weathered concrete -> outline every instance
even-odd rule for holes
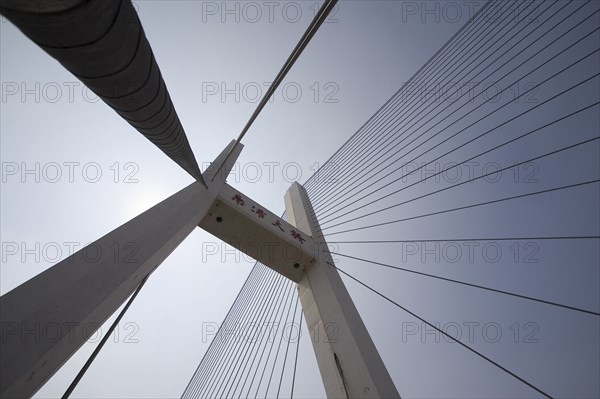
[[[304,275],[303,271],[315,262],[313,238],[301,232],[286,221],[230,186],[225,184],[222,188],[217,199],[209,212],[198,226],[202,228],[246,254],[295,282],[299,282]]]
[[[227,172],[213,179],[210,170],[204,174],[208,189],[196,182],[155,206],[54,266],[0,297],[1,342],[0,347],[0,397],[5,398],[32,396],[106,320],[132,293],[143,279],[165,260],[168,255],[192,232],[209,211],[223,185]],[[243,146],[238,145],[229,157],[224,171],[230,170]],[[233,143],[222,152],[213,165],[221,165]]]
[[[336,269],[331,266],[333,262],[305,189],[295,182],[285,194],[286,211],[290,223],[313,237],[316,248],[316,262],[306,270],[298,285],[299,294],[305,318],[310,331],[313,346],[328,398],[399,398],[399,394],[361,318]]]

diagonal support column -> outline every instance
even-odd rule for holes
[[[204,175],[208,188],[197,181],[64,260],[0,297],[1,340],[0,345],[0,398],[31,397],[119,307],[133,292],[143,279],[153,271],[194,229],[210,210],[224,184],[227,173],[236,160],[243,147],[232,142],[219,156]],[[214,179],[212,175],[217,168],[222,173]],[[226,166],[220,167],[229,153]]]
[[[303,277],[298,284],[300,299],[307,324],[311,333],[312,342],[323,381],[326,393],[329,398],[399,398],[399,394],[347,290],[337,270],[328,264],[334,264],[306,192],[300,184],[294,183],[286,193],[285,200],[288,221],[299,229],[313,237],[316,249],[316,262],[305,270]]]

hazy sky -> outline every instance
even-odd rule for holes
[[[6,20],[2,19],[0,29],[2,98],[1,137],[2,184],[1,199],[2,266],[0,270],[0,293],[5,293],[66,257],[70,248],[84,246],[191,183],[190,177]],[[277,214],[284,211],[283,195],[293,180],[304,182],[374,113],[486,2],[477,1],[341,1],[333,16],[324,24],[245,138],[245,147],[228,182]],[[210,162],[238,134],[272,80],[321,4],[315,1],[268,2],[152,1],[134,2],[180,118],[199,163]],[[109,341],[73,394],[77,397],[180,397],[209,343],[202,335],[203,326],[221,322],[254,263],[198,228],[154,273],[122,321],[118,337]],[[446,327],[459,325],[464,339],[473,327],[473,346],[550,393],[560,397],[599,397],[600,322],[598,317],[475,290],[337,257],[338,265],[425,318]],[[430,262],[420,247],[414,255],[407,247],[337,244],[338,252],[521,293],[596,311],[600,308],[599,254],[597,240],[496,243],[504,255],[492,263],[479,245],[472,260]],[[345,281],[402,397],[535,397],[535,392],[457,345],[424,331],[421,323],[350,280]],[[583,189],[359,232],[331,235],[329,241],[357,240],[576,235],[599,235],[598,184]],[[331,232],[599,178],[597,143],[521,169],[518,176],[506,174],[499,183],[481,182],[336,228]],[[490,163],[504,167],[599,134],[598,107],[580,118],[481,159],[476,174]],[[598,99],[598,77],[587,85],[487,139],[443,159],[441,165],[462,160]],[[302,340],[295,397],[322,397],[324,393],[310,343]],[[598,31],[575,49],[517,84],[509,94],[516,96],[600,45]],[[96,345],[88,342],[38,393],[38,397],[60,397]],[[532,94],[531,100],[541,102],[600,69],[598,54]],[[521,99],[468,134],[469,138],[534,105]],[[445,179],[387,199],[367,210],[393,204],[449,185]],[[600,25],[598,14],[573,34],[575,38]],[[579,21],[599,8],[593,1],[572,20]],[[551,4],[557,11],[565,1],[539,2],[541,11]],[[483,332],[485,325],[501,332],[496,340]],[[559,50],[551,48],[538,59],[538,64]],[[465,137],[449,143],[446,151],[466,141]],[[575,10],[582,1],[572,1],[565,10]],[[507,100],[484,107],[486,113]],[[378,157],[363,160],[373,166]],[[386,194],[403,185],[388,186]],[[560,28],[551,37],[561,37]]]

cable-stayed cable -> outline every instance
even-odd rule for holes
[[[496,108],[476,121],[461,129],[447,138],[443,141],[414,157],[409,161],[405,163],[405,165],[411,163],[453,138],[464,132],[471,127],[488,117],[499,111],[505,107],[511,105],[510,101]],[[599,30],[597,28],[563,50],[535,68],[503,89],[497,94],[499,95],[530,74],[546,65],[546,64],[559,56],[563,53],[571,48],[575,45],[591,36]],[[520,98],[525,96],[529,93],[563,73],[570,68],[576,65],[594,54],[595,50],[566,67],[524,92],[516,97]],[[454,121],[443,128],[434,135],[430,137],[402,155],[404,157],[431,140],[436,137],[447,129],[455,124],[491,100],[491,98],[485,102]],[[443,119],[419,135],[414,139],[395,152],[397,153],[411,144],[445,119],[449,118],[447,117]],[[388,173],[374,182],[377,183],[381,181],[385,178],[402,169],[404,164]],[[361,197],[359,200],[367,197],[387,186],[383,186],[376,190],[368,193]],[[528,58],[525,62],[533,58],[537,54],[542,51],[555,42],[555,40],[537,53]],[[334,212],[330,212],[320,216],[326,219],[327,217],[336,213],[335,210]],[[503,76],[507,76],[522,65],[524,64],[524,62],[508,73]],[[501,125],[497,125],[492,131],[497,129]],[[359,181],[359,185],[364,184],[364,181]],[[364,190],[361,190],[352,195],[356,195]],[[334,207],[331,206],[324,209],[331,209]],[[545,104],[552,99],[544,101]],[[534,109],[542,105],[538,104]],[[483,92],[476,96],[480,96]],[[451,151],[444,155],[453,152]],[[523,115],[527,112],[520,114]],[[460,146],[455,149],[461,148]],[[399,180],[395,179],[394,182]],[[469,103],[465,103],[464,106]],[[321,212],[325,212],[322,209]],[[436,160],[440,158],[439,156]],[[391,164],[387,166],[393,165]]]
[[[323,166],[308,179],[304,186],[309,191],[318,191],[323,185],[324,180],[319,178],[326,169],[340,158],[344,158],[358,144],[362,143],[368,139],[369,128],[376,120],[389,111],[389,107],[395,105],[399,98],[399,94],[416,81],[422,78],[423,74],[426,78],[431,71],[435,70],[440,60],[445,60],[448,54],[452,54],[452,50],[456,44],[461,42],[465,36],[478,24],[484,20],[481,16],[503,2],[488,2],[473,15],[469,22],[464,25],[435,53],[426,62],[408,81],[404,83],[398,91],[380,107],[378,111],[342,145],[323,165]]]
[[[393,180],[393,182],[401,181],[405,177],[423,168],[427,165],[438,160],[495,131],[502,127],[535,110],[569,92],[585,84],[599,76],[600,74],[595,74],[566,89],[544,101],[516,115],[469,140],[422,165],[422,166]],[[422,152],[413,158],[409,163],[414,161],[462,133],[499,110],[510,104],[510,102],[504,104],[485,115],[432,147]],[[538,87],[553,79],[572,67],[595,54],[600,49],[596,49],[551,76],[535,86]],[[587,107],[577,111],[543,126],[545,127],[571,116],[598,104],[595,103]],[[383,189],[379,188],[360,197],[356,202],[366,198]],[[374,200],[369,203],[370,204],[380,201],[383,197]],[[429,139],[412,149],[418,148],[429,140]],[[353,210],[345,212],[342,216],[355,211]],[[532,131],[537,132],[539,128]],[[322,222],[326,224],[328,220]],[[599,27],[596,31],[600,31]],[[402,169],[402,167],[395,170]]]
[[[429,120],[420,126],[423,126],[432,121],[446,109],[451,105],[458,102],[463,97],[469,93],[483,82],[510,62],[518,55],[523,53],[532,46],[549,32],[566,21],[569,18],[580,10],[586,3],[585,3],[565,17],[546,32],[510,58],[506,59],[501,65],[497,66],[494,70],[484,77],[466,92],[464,92],[446,108],[433,116],[429,116]],[[352,181],[356,182],[355,187],[359,187],[371,181],[368,179],[372,178],[381,173],[395,163],[399,161],[398,159],[385,167],[379,170],[368,178],[367,177],[369,173],[396,155],[402,150],[439,124],[442,120],[422,133],[418,137],[394,152],[394,153],[376,164],[365,170]],[[542,48],[522,62],[516,67],[495,81],[494,84],[498,84],[503,79],[511,74],[527,62],[531,60],[543,51],[564,37],[563,34],[556,39]],[[504,92],[511,88],[515,84],[519,82],[536,70],[544,65],[540,65],[534,70],[530,71],[526,74],[505,87],[502,91],[495,95],[499,96]],[[392,147],[388,148],[382,153],[376,154],[380,156],[389,152],[395,148],[415,133],[418,128],[414,132],[409,134],[399,142]],[[505,56],[508,52],[513,50],[512,46],[506,51],[498,56],[488,64],[488,66],[495,65],[498,60]],[[566,32],[564,34],[567,34],[581,25],[589,19],[592,18],[594,14],[589,15]],[[336,193],[336,196],[339,200],[344,195],[351,192],[354,187],[350,185],[349,190],[346,189]],[[464,104],[461,108],[467,105],[473,100],[483,95],[486,91],[483,91]],[[400,168],[397,168],[374,182],[376,183],[389,176]],[[546,19],[533,30],[532,32],[542,27],[550,19]],[[450,124],[433,136],[427,140],[430,140],[453,124]],[[458,93],[463,87],[459,88],[449,95],[449,98]],[[479,74],[486,70],[487,67],[471,78],[472,79],[478,78]],[[424,109],[420,113],[411,119],[419,122],[417,116],[423,113]],[[322,213],[333,207],[331,206],[320,210]],[[453,123],[456,123],[468,115],[467,113]],[[414,148],[407,153],[403,154],[400,159],[416,149]],[[432,111],[440,107],[442,103],[439,103]],[[406,126],[405,124],[401,126],[397,126],[398,130]],[[558,13],[562,8],[556,12],[550,18]],[[477,66],[476,66],[471,69],[471,71],[475,70]],[[487,103],[493,99],[491,98],[486,101]],[[593,33],[592,31],[589,35],[583,38],[587,37]],[[429,106],[425,106],[421,108],[426,108]],[[326,213],[324,217],[329,216]],[[477,109],[484,105],[482,104]],[[351,168],[354,169],[361,169],[359,168]],[[414,122],[411,127],[415,125]],[[422,142],[419,146],[424,144]],[[402,137],[401,134],[398,138]],[[434,96],[431,97],[433,100]],[[470,113],[474,111],[473,109]]]
[[[575,311],[593,315],[600,316],[599,312],[584,309],[577,307],[546,300],[525,295],[502,290],[462,281],[413,270],[375,261],[362,258],[337,252],[330,252],[333,254],[367,263],[385,267],[410,273],[439,280],[480,289],[501,294],[544,304]]]
[[[406,221],[448,213],[492,204],[544,194],[570,189],[593,184],[600,182],[600,179],[596,179],[588,181],[553,188],[514,196],[507,197],[489,201],[443,210],[395,220],[369,225],[331,233],[327,235],[334,235],[354,231],[363,230]]]
[[[461,341],[416,314],[374,289],[353,276],[332,264],[328,263],[329,265],[369,290],[408,313],[442,334],[453,341],[500,369],[506,373],[512,376],[544,396],[551,399],[553,397],[528,381],[491,359],[480,352],[465,344]]]
[[[399,109],[389,108],[395,106],[404,99],[401,96],[404,89],[409,87],[414,84],[426,84],[434,77],[427,74],[423,77],[423,83],[415,79],[417,73],[391,97],[385,105],[386,109],[381,109],[368,121],[373,123],[363,125],[359,131],[363,137],[356,145],[367,143],[369,147],[375,147],[379,145],[381,139],[385,139],[390,136],[384,135],[387,131],[381,128],[382,123],[386,123],[391,120],[390,118],[403,113],[406,108],[412,109],[416,102],[414,100],[409,104],[403,104],[404,106]],[[353,160],[362,152],[355,149],[351,152],[352,147],[348,145],[349,158],[344,162],[347,164],[354,164]],[[486,29],[493,25],[482,23],[478,29],[469,33],[470,43],[474,42],[476,35],[481,27],[486,27]],[[312,199],[314,206],[319,206],[319,196],[315,195]],[[450,50],[455,43],[452,38],[445,46],[448,45],[447,49]],[[446,68],[440,65],[440,70],[443,76],[446,72]],[[462,46],[460,48],[461,59],[466,52]],[[448,66],[453,59],[452,55],[449,60],[442,61]],[[319,176],[319,171],[312,176]],[[464,26],[471,27],[471,23]],[[436,63],[432,61],[432,66]],[[320,184],[323,185],[323,180]],[[374,134],[369,135],[370,132]],[[464,60],[460,62],[466,62]],[[327,161],[328,163],[333,161]],[[460,43],[461,41],[456,42]]]

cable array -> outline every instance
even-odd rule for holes
[[[521,241],[561,241],[572,248],[597,247],[600,237],[598,224],[581,225],[579,230],[562,230],[559,223],[536,230],[525,222],[513,223],[509,232],[469,233],[480,229],[477,218],[488,213],[498,218],[510,209],[528,209],[545,202],[559,202],[565,209],[573,198],[589,198],[581,212],[596,214],[600,177],[598,171],[599,53],[598,4],[590,1],[572,2],[505,1],[490,2],[437,53],[304,184],[327,241],[338,249],[332,251],[342,265],[351,261],[357,271],[370,267],[385,268],[422,277],[423,287],[433,280],[486,292],[490,295],[509,297],[554,308],[557,312],[572,311],[591,317],[600,317],[596,302],[577,307],[554,299],[499,288],[447,273],[443,275],[416,270],[414,265],[380,258],[398,258],[393,246],[415,243]],[[546,181],[536,180],[537,186],[500,183],[491,187],[488,181],[529,165],[549,170]],[[414,222],[431,219],[429,226],[436,226],[438,220],[456,220],[459,214],[464,227],[460,229],[445,228],[457,239],[418,236],[405,238],[404,232],[419,228]],[[448,337],[544,396],[551,397],[540,386],[453,337]],[[335,265],[331,265],[351,281],[371,291],[438,331],[435,325],[353,275]],[[471,164],[491,161],[497,166],[491,170],[482,170],[457,179],[444,178]],[[592,168],[566,171],[564,165],[572,159],[582,160]],[[493,13],[498,17],[491,20],[485,16]],[[475,218],[470,217],[476,209],[481,209]],[[412,223],[400,230],[396,225]],[[483,238],[463,238],[470,235]]]
[[[252,270],[210,344],[210,345],[183,394],[183,398],[229,397],[233,398],[284,397],[290,396],[294,383],[300,333],[300,315],[295,284],[258,262]]]
[[[494,286],[496,282],[464,277],[450,269],[443,275],[434,267],[426,272],[399,261],[397,246],[411,243],[478,242],[524,242],[559,243],[568,251],[599,246],[600,230],[597,219],[600,175],[599,171],[600,51],[599,2],[591,1],[490,0],[363,125],[304,184],[315,211],[314,219],[322,228],[326,240],[337,248],[331,251],[341,263],[376,276],[383,268],[417,276],[425,288],[434,280],[500,299],[511,298],[558,312],[575,312],[584,317],[600,317],[597,302],[579,303],[565,295],[554,299],[551,292],[529,294],[520,285],[513,289]],[[294,370],[289,396],[293,396],[298,347],[293,365],[286,365],[291,347],[282,348],[283,333],[278,344],[245,343],[244,347],[224,339],[223,326],[209,347],[183,397],[276,397],[288,395],[281,386],[286,370]],[[230,326],[236,320],[301,320],[292,285],[262,265],[256,265],[223,323]],[[552,396],[536,381],[511,369],[457,338],[449,337],[471,352],[545,397]],[[349,271],[332,264],[349,282],[356,283],[433,328],[440,328]],[[572,213],[572,222],[564,223],[555,210]],[[502,220],[501,230],[481,220]],[[572,168],[574,160],[586,167]],[[280,309],[272,310],[273,303],[282,303]],[[490,163],[494,168],[476,168]],[[549,272],[540,265],[539,274]],[[591,215],[583,223],[582,215]]]

